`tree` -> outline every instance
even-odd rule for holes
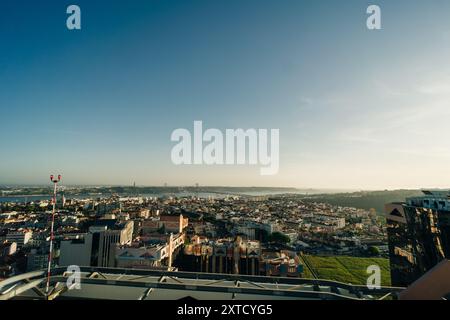
[[[269,242],[272,242],[280,244],[287,244],[290,242],[290,238],[284,234],[280,232],[273,232],[269,237]]]
[[[164,223],[157,231],[159,234],[166,234],[166,228]]]
[[[367,251],[370,256],[379,256],[380,252],[379,248],[375,246],[370,246],[372,247],[369,247]]]

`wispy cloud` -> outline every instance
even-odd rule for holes
[[[446,95],[450,95],[450,79],[444,79],[440,81],[435,81],[418,85],[417,90],[418,93],[428,95],[433,95],[437,96]]]

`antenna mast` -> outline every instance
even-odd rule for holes
[[[52,215],[51,225],[50,238],[50,246],[48,258],[47,280],[46,287],[46,293],[48,296],[49,292],[49,288],[51,272],[51,267],[53,255],[53,251],[54,229],[54,225],[56,209],[56,205],[57,197],[56,199],[57,191],[57,186],[61,179],[61,175],[58,175],[56,179],[53,174],[50,177],[51,182],[54,184],[54,189],[52,202],[53,206]]]

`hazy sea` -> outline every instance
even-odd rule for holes
[[[203,198],[218,198],[216,199],[224,198],[228,196],[258,196],[269,195],[266,193],[250,192],[243,194],[238,193],[234,194],[228,193],[229,194],[213,193],[203,193],[181,192],[175,193],[155,193],[149,194],[127,195],[118,195],[124,197],[143,197],[147,198],[156,197],[188,197],[197,196]],[[22,203],[40,201],[46,200],[50,200],[52,196],[8,196],[0,197],[0,203],[10,202],[13,203]],[[87,194],[83,195],[73,195],[66,196],[66,199],[90,199],[107,198],[111,196],[110,194]]]

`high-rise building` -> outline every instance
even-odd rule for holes
[[[107,267],[114,267],[115,263],[115,255],[116,245],[122,245],[131,244],[134,224],[131,220],[125,223],[117,224],[115,220],[97,220],[89,229],[89,233],[78,239],[67,240],[61,241],[60,265],[71,265]]]
[[[27,271],[41,270],[46,268],[48,264],[48,260],[49,250],[41,249],[32,248],[30,251],[27,255]],[[55,266],[55,262],[56,261],[52,260],[52,266]]]
[[[9,242],[16,242],[18,247],[21,247],[27,244],[32,237],[33,232],[30,230],[19,230],[15,231],[7,232],[6,239]]]
[[[60,246],[60,252],[59,265],[64,266],[76,265],[81,266],[91,266],[92,237],[92,233],[86,233],[88,234],[81,235],[71,239],[66,239],[61,241]]]
[[[387,216],[387,228],[389,243],[389,247],[392,283],[395,286],[407,286],[416,280],[444,259],[450,259],[450,191],[423,191],[424,195],[420,197],[407,198],[405,203],[393,203],[385,205],[385,209]]]

